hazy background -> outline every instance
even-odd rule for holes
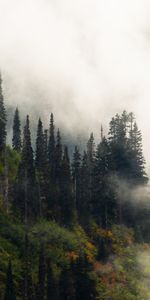
[[[149,167],[150,163],[150,130],[149,126],[150,120],[150,0],[144,0],[37,0],[0,0],[0,66],[3,76],[4,83],[5,102],[10,107],[18,105],[19,109],[25,114],[31,111],[31,116],[34,123],[35,115],[41,115],[48,125],[50,111],[54,112],[57,124],[63,127],[69,133],[76,129],[76,135],[85,131],[89,132],[93,130],[97,136],[100,131],[100,126],[103,122],[106,131],[109,120],[116,112],[120,112],[124,109],[132,111],[136,114],[139,126],[143,133],[144,151]]]

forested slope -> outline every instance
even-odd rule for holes
[[[93,132],[89,137],[84,153],[80,153],[79,147],[75,146],[73,157],[69,157],[68,145],[63,145],[61,138],[61,129],[56,129],[53,115],[51,112],[49,128],[43,128],[42,119],[37,120],[36,142],[35,152],[32,145],[29,114],[26,118],[23,133],[20,118],[20,114],[17,107],[14,114],[12,144],[8,146],[6,142],[7,130],[7,115],[2,92],[2,82],[0,79],[0,299],[10,300],[21,299],[58,300],[104,299],[113,300],[147,299],[148,291],[141,279],[141,270],[138,260],[138,253],[149,250],[149,222],[150,216],[149,203],[143,206],[143,201],[136,203],[135,191],[147,188],[148,178],[145,171],[145,163],[142,148],[142,138],[133,113],[128,113],[124,111],[121,115],[117,114],[110,122],[108,135],[104,136],[102,127],[99,141],[95,144]]]

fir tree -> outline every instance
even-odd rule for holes
[[[51,177],[52,181],[54,179],[55,169],[55,132],[54,121],[54,117],[52,113],[51,112],[50,121],[49,138],[48,146],[48,150],[49,160],[51,172]]]
[[[4,300],[16,300],[16,296],[15,293],[13,280],[12,269],[11,260],[8,265],[7,273],[6,282],[6,286]]]
[[[89,188],[88,190],[89,184],[89,171],[88,162],[87,153],[84,151],[81,163],[81,167],[80,186],[80,194],[81,200],[78,204],[78,216],[81,224],[85,227],[87,227],[89,224],[91,216],[91,198],[89,198]]]
[[[26,124],[24,128],[23,144],[22,153],[22,161],[21,159],[22,167],[25,169],[22,171],[26,172],[25,171],[27,172],[27,176],[34,180],[35,176],[34,164],[33,155],[33,151],[31,143],[31,138],[30,127],[29,116],[27,116],[26,120]]]
[[[37,129],[36,147],[36,151],[35,164],[37,170],[39,171],[43,171],[44,166],[45,168],[44,162],[45,158],[44,147],[44,142],[43,125],[41,119],[39,119]]]
[[[34,166],[33,151],[31,143],[31,138],[29,122],[29,116],[27,116],[26,120],[26,124],[24,128],[23,144],[21,156],[21,160],[18,172],[17,180],[16,185],[16,195],[15,195],[18,207],[21,212],[21,215],[25,217],[24,218],[26,224],[28,223],[28,219],[31,218],[37,214],[38,208],[37,202],[35,202],[35,171]]]
[[[109,181],[110,171],[109,166],[110,168],[110,152],[109,145],[107,140],[104,136],[102,140],[98,145],[96,151],[94,165],[94,172],[93,176],[94,188],[94,195],[93,199],[92,208],[93,214],[97,221],[103,228],[107,228],[111,223],[115,215],[116,204],[115,201],[115,197]]]
[[[48,131],[46,128],[44,131],[44,153],[47,163],[48,161]]]
[[[70,165],[70,161],[68,153],[68,149],[66,145],[64,151],[64,152],[62,160],[61,180],[60,184],[61,192],[61,204],[60,202],[61,210],[61,214],[62,222],[65,224],[69,224],[75,221],[75,209],[74,200],[72,192],[72,185],[71,176]]]
[[[74,190],[75,203],[77,211],[81,210],[80,209],[80,202],[82,201],[81,198],[81,191],[80,187],[81,177],[81,156],[77,146],[75,146],[75,149],[73,154],[72,171],[73,182]]]
[[[112,119],[110,123],[109,136],[109,142],[111,154],[111,171],[116,172],[118,176],[125,177],[127,176],[129,168],[129,164],[127,150],[127,142],[126,129],[127,129],[125,121],[122,119],[126,117],[125,116],[123,117],[116,114],[115,118]]]
[[[145,172],[145,161],[143,156],[142,143],[142,136],[140,130],[139,130],[136,122],[135,121],[130,132],[129,141],[129,148],[130,166],[130,178],[132,177],[134,181],[134,183],[138,184],[142,183],[146,183],[148,179],[147,180],[147,176]]]
[[[61,171],[62,155],[62,149],[61,138],[59,128],[57,132],[57,137],[55,151],[55,177],[56,179],[60,179]]]
[[[0,74],[0,151],[4,150],[6,142],[6,123],[7,121],[6,116],[6,112],[4,104],[4,101],[2,89],[2,79]]]
[[[19,152],[21,151],[21,136],[20,121],[19,112],[18,108],[16,108],[14,116],[13,125],[13,132],[12,145],[13,149]]]
[[[43,134],[43,126],[41,119],[39,119],[37,129],[36,148],[35,164],[36,170],[36,175],[37,183],[39,198],[39,207],[40,217],[42,217],[44,211],[47,207],[48,196],[49,192],[49,179],[50,175],[49,173],[48,158],[47,139],[47,131],[46,129]]]

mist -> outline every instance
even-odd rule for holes
[[[100,0],[35,0],[11,0],[0,0],[0,67],[2,72],[5,101],[9,108],[13,108],[17,105],[24,115],[29,112],[33,122],[36,116],[41,116],[47,124],[51,110],[55,115],[56,123],[70,134],[76,129],[76,134],[93,131],[97,136],[100,131],[100,126],[102,122],[106,133],[110,119],[115,113],[125,110],[134,112],[143,135],[144,149],[148,168],[150,164],[148,155],[150,144],[148,122],[149,118],[150,80],[150,2],[146,0],[130,0],[125,1],[113,0],[104,1]]]

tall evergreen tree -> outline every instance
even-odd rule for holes
[[[41,119],[39,119],[37,129],[36,147],[36,151],[35,164],[37,170],[39,171],[43,171],[44,167],[45,167],[44,163],[45,159],[44,146],[44,142],[43,125]]]
[[[4,300],[16,300],[16,297],[15,293],[13,280],[12,269],[11,260],[8,265],[7,274],[6,280],[6,284],[5,293]]]
[[[54,179],[55,169],[55,133],[54,118],[53,113],[51,113],[50,120],[49,136],[48,149],[49,160],[51,172],[51,177],[52,181]]]
[[[80,222],[84,227],[88,227],[91,217],[91,198],[89,198],[89,169],[88,162],[87,153],[84,151],[81,163],[81,167],[80,186],[80,194],[81,200],[78,204],[78,215]]]
[[[139,130],[136,122],[134,122],[130,131],[129,140],[128,144],[129,149],[130,167],[130,178],[132,177],[134,181],[134,183],[138,184],[147,183],[148,179],[145,170],[145,161],[143,156],[142,143],[142,138],[141,131]]]
[[[43,133],[43,125],[41,119],[39,119],[37,129],[36,148],[35,164],[36,170],[36,175],[37,183],[39,198],[39,210],[41,218],[44,212],[45,214],[45,209],[47,209],[47,205],[49,190],[49,178],[50,174],[49,173],[48,158],[47,139],[47,131],[46,129]]]
[[[62,157],[62,150],[61,137],[59,129],[58,128],[57,135],[56,143],[55,152],[55,178],[58,179],[60,178],[61,169]]]
[[[102,140],[98,145],[96,151],[95,157],[94,168],[93,180],[94,182],[94,195],[93,199],[92,208],[93,214],[97,221],[103,228],[107,228],[111,223],[115,216],[116,205],[114,193],[109,181],[110,171],[109,166],[110,168],[110,152],[109,145],[107,140],[104,136]]]
[[[46,159],[48,163],[48,131],[46,128],[44,131],[44,154],[46,158]]]
[[[80,202],[82,201],[81,196],[81,190],[80,186],[81,178],[81,156],[79,150],[77,146],[75,146],[75,149],[73,154],[72,171],[73,182],[74,190],[75,203],[77,211],[79,212],[80,208]]]
[[[22,216],[24,216],[25,223],[27,224],[29,218],[31,218],[36,215],[37,215],[38,207],[37,201],[35,199],[35,171],[34,166],[33,151],[31,143],[31,138],[29,120],[29,116],[27,116],[26,120],[26,124],[24,128],[23,144],[21,156],[21,160],[18,172],[17,180],[16,185],[16,193],[15,197],[17,198],[17,206],[21,212]]]
[[[23,144],[22,153],[22,161],[21,161],[24,173],[25,171],[27,172],[27,176],[30,177],[31,180],[34,180],[35,178],[34,162],[33,157],[33,151],[31,143],[31,139],[30,126],[29,116],[27,116],[26,120],[26,124],[24,128]]]
[[[60,202],[61,210],[61,214],[62,222],[65,224],[69,224],[75,221],[75,208],[74,199],[72,191],[71,170],[70,172],[70,161],[68,153],[68,149],[66,145],[65,147],[62,162],[61,181],[60,185],[61,191],[61,204]]]
[[[91,133],[90,137],[87,143],[87,182],[86,187],[88,191],[88,198],[89,206],[88,204],[90,211],[91,209],[93,198],[93,178],[94,166],[95,150],[95,145],[93,133]]]
[[[6,112],[4,104],[4,101],[2,87],[2,78],[0,73],[0,151],[4,150],[6,142],[6,124],[7,120],[6,116]]]
[[[13,149],[19,152],[21,151],[21,133],[20,124],[21,126],[20,121],[19,112],[18,108],[16,108],[14,116],[13,125],[13,132],[12,145]]]

